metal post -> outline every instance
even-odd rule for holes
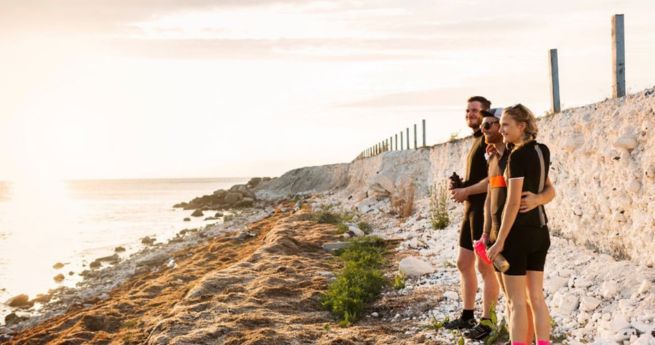
[[[423,135],[422,137],[423,141],[422,146],[425,147],[426,145],[426,120],[424,119],[422,119],[422,129]]]
[[[409,151],[410,148],[410,132],[409,128],[410,127],[406,128],[406,146]]]
[[[417,149],[418,147],[417,142],[418,144],[417,133],[417,124],[414,124],[414,149]]]
[[[626,92],[625,77],[625,52],[624,29],[624,14],[618,14],[613,16],[612,21],[612,39],[613,43],[612,48],[613,71],[612,75],[613,83],[613,97],[617,98],[625,96]]]
[[[396,151],[398,150],[398,134],[395,134],[395,142],[394,146]]]
[[[390,151],[393,151],[393,136],[391,136],[389,140],[389,144],[391,145],[389,145]]]
[[[404,144],[403,135],[403,131],[401,131],[400,134],[400,143],[401,141],[400,149],[403,150],[404,150]]]
[[[560,104],[560,97],[558,67],[558,58],[557,49],[550,49],[549,53],[550,67],[551,87],[551,91],[552,109],[553,113],[558,113],[561,111]]]

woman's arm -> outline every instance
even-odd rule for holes
[[[504,209],[500,229],[495,244],[488,250],[488,255],[491,260],[494,260],[499,253],[503,251],[505,242],[514,223],[518,214],[521,201],[521,195],[524,179],[522,178],[510,178],[509,180],[507,198]]]

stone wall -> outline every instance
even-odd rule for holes
[[[651,131],[655,126],[655,89],[649,89],[621,99],[612,99],[540,118],[538,141],[545,143],[551,150],[551,179],[557,191],[557,198],[546,207],[552,233],[586,247],[621,258],[629,258],[646,265],[655,265],[655,226],[655,136]],[[428,187],[436,183],[444,183],[453,172],[464,175],[465,161],[470,143],[470,137],[424,149],[389,152],[374,157],[356,160],[348,164],[296,169],[270,182],[258,193],[258,197],[283,196],[306,191],[315,192],[332,190],[357,201],[393,193],[400,187],[412,182],[417,188],[417,198],[422,199],[428,197]]]

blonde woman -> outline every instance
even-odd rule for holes
[[[521,206],[522,195],[536,195],[543,191],[546,185],[550,185],[548,174],[550,163],[550,153],[548,147],[535,141],[538,133],[535,116],[527,107],[518,104],[504,110],[500,123],[503,139],[512,149],[508,161],[508,166],[505,172],[507,184],[507,198],[497,239],[487,253],[492,260],[501,253],[510,264],[510,269],[503,273],[503,279],[510,307],[510,335],[513,345],[524,345],[531,340],[525,339],[529,327],[527,307],[531,308],[534,319],[534,328],[537,338],[537,345],[550,345],[550,317],[543,293],[543,272],[550,241],[546,215],[543,205],[529,205],[536,206],[525,213]]]

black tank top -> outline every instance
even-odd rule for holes
[[[545,182],[548,176],[548,172],[550,165],[550,151],[546,145],[538,143],[533,140],[513,150],[509,157],[508,167],[506,171],[509,178],[523,178],[523,192],[528,191],[537,194],[543,190]],[[541,227],[547,225],[547,218],[543,204],[526,213],[518,213],[514,226],[524,227]]]

